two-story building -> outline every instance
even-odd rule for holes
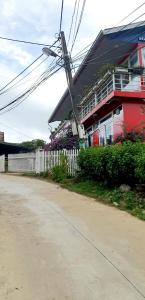
[[[75,106],[78,112],[79,122],[84,125],[85,130],[89,145],[102,145],[113,142],[124,130],[130,131],[134,130],[139,131],[145,128],[145,46],[145,21],[133,24],[106,29],[100,32],[81,64],[73,79],[74,99]],[[69,119],[72,109],[71,103],[67,89],[49,119],[49,122],[60,121]]]

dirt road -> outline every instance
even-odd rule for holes
[[[111,207],[106,206],[86,197],[62,189],[56,185],[33,179],[4,175],[0,175],[0,300],[7,300],[81,300],[140,300],[145,298],[145,222],[139,220],[123,212]]]

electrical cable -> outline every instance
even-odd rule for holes
[[[5,111],[1,113],[0,114],[0,115],[4,115],[3,114],[8,112],[14,109],[22,103],[33,93],[36,88],[35,89],[31,91],[28,95],[25,96],[25,98],[23,98],[20,102],[16,103],[15,104],[13,107],[11,107]],[[60,68],[56,70],[53,74],[50,74],[52,75],[44,80],[47,80],[48,79],[54,74],[58,71],[60,71],[58,70],[62,68],[60,66]]]
[[[128,24],[122,26],[121,30],[119,32],[123,31],[123,30],[136,21],[144,15],[145,15],[145,13],[144,13],[140,15],[133,20]],[[143,20],[143,22],[144,22],[144,21]],[[118,34],[118,33],[117,32],[117,34]]]
[[[16,42],[28,44],[36,45],[40,46],[53,47],[57,48],[59,47],[55,46],[55,42],[53,45],[41,43],[34,42],[21,40],[9,38],[4,37],[0,36],[0,39],[5,40]]]
[[[18,85],[18,83],[24,80],[28,75],[32,74],[34,70],[35,70],[49,58],[47,57],[43,60],[34,68],[28,73],[23,77],[20,79],[15,83],[13,85],[6,89],[2,92],[0,92],[0,95],[2,95],[8,92],[12,89],[16,87],[18,87],[22,84]]]
[[[22,94],[4,106],[0,108],[0,111],[3,111],[4,110],[10,106],[13,106],[11,107],[7,110],[2,113],[0,113],[1,114],[2,114],[9,111],[13,109],[23,102],[26,98],[27,99],[30,94],[34,92],[38,87],[42,83],[48,79],[58,71],[62,68],[62,66],[58,68],[53,72],[48,75],[47,76],[48,70],[47,72],[43,72],[45,73],[45,77],[43,78],[41,78],[42,76],[41,74],[40,78],[42,80],[38,81],[38,79],[33,85],[33,86],[28,89]],[[22,100],[19,102],[17,101]],[[54,67],[53,68],[54,70]]]
[[[79,0],[75,0],[74,8],[72,16],[70,28],[68,37],[67,46],[67,48],[70,40],[70,39],[73,25],[75,13],[76,11],[77,1]]]
[[[106,52],[100,55],[95,57],[91,60],[87,61],[87,63],[83,63],[82,61],[82,65],[86,65],[90,62],[96,60],[98,58],[100,58],[107,54],[112,52],[112,50],[107,50]],[[140,34],[139,32],[136,36],[129,40],[131,41],[135,40],[137,36],[141,35]],[[81,56],[79,57],[80,56],[76,57],[77,60],[81,60],[79,59],[83,58],[84,55]],[[131,31],[131,34],[134,30],[134,29],[138,27],[138,23]],[[120,46],[120,49],[124,47],[122,46]],[[143,32],[141,33],[143,34],[145,31]],[[142,22],[145,23],[145,21]],[[75,61],[76,60],[72,61],[75,62]],[[119,33],[118,34],[119,36]]]
[[[28,138],[33,139],[33,138],[26,134],[20,131],[15,128],[4,123],[0,121],[0,124],[12,130],[13,131],[14,131],[22,135],[27,137]]]
[[[64,0],[62,0],[61,5],[61,9],[60,20],[59,33],[61,32],[62,24],[63,10],[64,4]]]
[[[0,95],[2,95],[14,89],[15,88],[19,87],[24,84],[28,81],[30,80],[29,78],[26,82],[24,79],[28,76],[32,74],[34,70],[35,70],[42,64],[47,60],[48,60],[48,57],[47,57],[43,60],[34,68],[22,78],[20,79],[15,83],[11,86],[2,92],[1,91]],[[55,60],[56,59],[54,59],[49,66],[49,68],[52,66]],[[23,82],[19,84],[19,82],[22,82],[20,81],[25,81]]]
[[[145,6],[145,2],[142,3],[142,4],[137,7],[137,8],[132,11],[126,16],[122,19],[116,24],[113,26],[116,27],[117,26],[124,21],[135,12],[140,9],[144,4]]]
[[[77,25],[78,17],[80,4],[80,0],[78,0],[77,6],[76,10],[77,8],[76,13],[74,27],[74,29],[73,32],[74,30],[72,40],[73,41],[75,36]]]
[[[2,91],[9,85],[14,81],[20,76],[29,68],[37,61],[44,55],[42,54],[40,55],[30,64],[16,76],[3,87],[0,89],[0,93]]]
[[[114,27],[121,23],[123,20],[127,19],[128,16],[130,16],[136,11],[140,8],[145,4],[145,2],[143,3],[135,9],[127,16],[123,18],[120,22],[115,25],[114,26]],[[138,19],[144,15],[145,13],[142,14],[136,18],[128,24],[127,25],[123,25],[120,31],[119,30],[119,34],[121,30],[122,31],[131,24]],[[95,42],[93,42],[88,45],[88,46],[93,44]],[[142,21],[143,24],[145,21]],[[110,30],[109,28],[108,31]],[[81,51],[83,51],[82,49]]]
[[[72,53],[73,48],[75,44],[76,39],[79,31],[82,20],[85,7],[86,1],[86,0],[83,1],[83,2],[81,11],[80,16],[78,23],[78,24],[75,34],[72,44],[70,53],[71,51]]]
[[[0,93],[1,92],[9,85],[14,81],[20,76],[29,68],[37,61],[44,55],[42,53],[41,55],[37,57],[34,61],[23,70],[15,77],[10,81],[3,87],[0,89]],[[51,48],[58,40],[54,42],[50,47]]]

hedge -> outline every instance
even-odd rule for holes
[[[131,142],[121,145],[116,145],[101,147],[96,147],[85,149],[80,151],[78,159],[78,163],[80,168],[81,175],[101,182],[105,182],[113,185],[117,185],[125,183],[128,184],[141,183],[145,183],[145,144],[141,143],[132,143]]]

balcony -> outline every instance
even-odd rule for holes
[[[135,93],[139,93],[139,95],[142,91],[144,93],[143,98],[145,97],[145,76],[139,74],[135,74],[132,72],[128,72],[128,70],[126,69],[117,68],[115,72],[111,73],[110,72],[106,73],[102,80],[99,81],[92,89],[86,97],[84,97],[80,104],[80,118],[81,120],[87,116],[85,115],[87,115],[104,100],[108,98],[108,100],[114,96],[120,95],[125,96],[128,91],[131,98],[132,96],[131,94]],[[120,93],[118,92],[122,92],[122,94]]]

